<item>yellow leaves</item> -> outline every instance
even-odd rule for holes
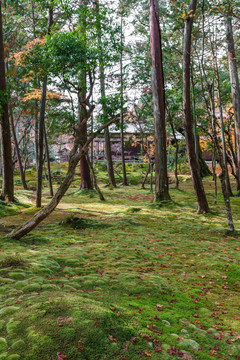
[[[30,100],[41,99],[41,89],[29,89],[32,90],[32,91],[26,94],[22,97],[22,101],[25,102],[29,101]],[[54,92],[48,91],[47,90],[46,98],[50,100],[52,100],[59,99],[62,95],[62,94]]]
[[[187,18],[187,19],[195,17],[194,11],[192,10],[191,10],[186,13],[182,14],[181,18],[184,20]]]
[[[27,43],[24,48],[24,50],[14,54],[14,55],[11,57],[15,59],[15,64],[17,65],[21,65],[24,55],[26,55],[36,44],[40,45],[44,44],[46,40],[45,39],[37,38],[33,40],[28,42]]]

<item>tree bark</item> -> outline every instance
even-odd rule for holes
[[[161,33],[159,23],[158,0],[150,0],[149,18],[150,30],[151,63],[152,81],[153,105],[154,118],[155,138],[155,202],[166,200],[170,200],[170,197],[168,187],[167,160],[166,149],[166,135],[165,112],[165,103],[164,80],[162,61]]]
[[[1,194],[0,198],[8,202],[14,202],[14,182],[13,175],[12,152],[11,140],[9,119],[8,108],[8,98],[6,86],[5,64],[4,57],[3,30],[2,29],[2,20],[1,1],[0,4],[0,125],[1,145],[2,167],[2,174],[3,178]]]
[[[81,182],[80,189],[92,190],[93,186],[91,178],[90,169],[85,155],[83,155],[80,160],[80,170]],[[84,100],[85,102],[86,97],[86,93],[79,93],[78,95],[79,109],[79,117],[78,121],[80,126],[83,122],[85,123],[81,126],[81,131],[82,141],[83,143],[87,141],[87,122],[84,122],[86,110]],[[85,83],[86,81],[86,76],[84,76],[85,78]]]
[[[183,103],[184,123],[186,143],[189,163],[191,171],[193,182],[194,187],[197,198],[198,204],[198,213],[204,213],[209,212],[208,204],[199,170],[199,165],[196,157],[195,148],[191,110],[190,85],[190,69],[191,47],[191,41],[193,22],[194,17],[197,3],[197,0],[191,0],[185,22],[184,41],[183,66]]]
[[[38,152],[37,174],[37,181],[36,202],[36,207],[41,207],[42,189],[42,182],[43,166],[44,160],[43,156],[44,142],[43,144],[44,138],[44,129],[45,109],[46,101],[47,81],[47,77],[45,77],[43,81],[42,89],[41,102],[39,125]]]
[[[240,196],[240,92],[238,72],[236,58],[232,26],[232,22],[231,15],[229,15],[226,20],[227,44],[228,42],[228,57],[230,77],[232,94],[232,100],[234,112],[235,132],[235,144],[237,159],[237,167],[238,183],[237,181],[238,196]]]
[[[84,69],[80,75],[81,76],[80,85],[81,89],[78,95],[78,105],[79,109],[78,117],[78,121],[80,125],[84,122],[84,126],[81,126],[82,136],[82,143],[86,143],[88,134],[87,129],[87,122],[85,122],[86,108],[85,99],[86,101],[87,81],[87,75]],[[85,155],[81,157],[80,164],[80,170],[81,182],[80,189],[91,190],[94,188],[92,183],[90,170],[86,156]],[[81,35],[86,43],[86,19],[84,15],[80,15],[80,27]],[[83,8],[87,8],[89,1],[87,0],[80,0],[80,4]]]

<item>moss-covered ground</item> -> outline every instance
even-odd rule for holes
[[[101,186],[107,202],[100,202],[95,190],[87,193],[78,190],[78,177],[58,208],[47,220],[22,240],[9,240],[5,236],[10,229],[30,217],[37,210],[30,204],[34,199],[34,191],[17,189],[16,194],[19,202],[10,206],[0,203],[0,359],[42,360],[61,359],[97,360],[110,359],[135,360],[143,358],[167,359],[240,359],[240,313],[239,309],[240,269],[240,237],[238,232],[234,237],[228,234],[223,202],[221,194],[217,205],[213,205],[213,185],[210,177],[205,183],[212,213],[204,215],[196,215],[197,206],[190,181],[181,182],[179,191],[171,189],[172,203],[159,208],[151,204],[152,196],[148,188],[142,191],[137,185],[112,189]],[[232,198],[232,205],[236,229],[240,229],[240,198]],[[48,191],[44,189],[44,202],[48,201]]]

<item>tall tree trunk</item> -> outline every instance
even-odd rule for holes
[[[159,7],[158,0],[150,0],[149,18],[150,30],[151,61],[152,82],[153,102],[155,137],[155,183],[156,181],[155,190],[155,201],[169,200],[170,198],[168,187],[167,160],[166,149],[166,135],[165,112],[165,104],[164,81],[162,61],[161,33],[159,23],[159,16],[158,9]]]
[[[188,155],[188,158],[192,176],[194,188],[196,193],[198,204],[198,213],[204,213],[209,212],[208,204],[203,185],[202,180],[200,176],[199,165],[196,156],[195,149],[195,145],[193,133],[193,128],[191,112],[190,82],[190,69],[191,47],[191,37],[192,33],[193,21],[197,3],[197,0],[191,0],[187,15],[185,21],[184,42],[183,65],[183,103],[184,123],[186,143]]]
[[[99,16],[99,0],[95,0],[94,3],[96,10],[98,18],[98,39],[100,46],[100,52],[99,67],[100,83],[100,87],[101,97],[104,99],[106,95],[105,90],[105,73],[103,63],[103,58],[102,37],[102,33],[101,22]],[[105,151],[107,163],[107,167],[109,182],[111,186],[116,187],[113,164],[111,148],[111,144],[109,130],[107,127],[104,132],[105,146]],[[103,112],[107,117],[106,111],[105,104],[103,107]]]
[[[237,159],[237,165],[238,163],[237,169],[238,181],[237,186],[238,192],[238,196],[240,196],[240,93],[239,80],[237,66],[235,50],[233,34],[232,26],[232,22],[231,15],[229,15],[226,20],[227,44],[228,42],[228,57],[230,77],[232,94],[232,100],[234,112],[235,130],[235,143]]]
[[[220,80],[219,76],[218,63],[217,57],[214,50],[213,44],[211,44],[212,48],[213,55],[215,67],[215,71],[217,83],[218,103],[219,112],[220,116],[221,133],[222,145],[222,149],[223,159],[224,165],[226,169],[226,183],[227,189],[229,196],[233,196],[233,195],[230,182],[228,170],[227,156],[226,149],[226,145],[224,127],[223,114],[221,96]]]
[[[10,118],[11,122],[12,132],[14,143],[16,153],[19,169],[22,185],[25,190],[29,189],[28,188],[26,182],[24,169],[23,169],[21,156],[18,142],[16,134],[14,121],[13,116],[13,114],[11,106],[10,105],[10,110],[9,108],[10,114]]]
[[[197,129],[197,124],[196,109],[195,92],[195,86],[193,74],[193,64],[191,64],[191,75],[192,93],[192,100],[193,118],[193,133],[194,135],[195,151],[197,161],[199,160],[198,157],[199,153],[198,150],[198,146]]]
[[[79,125],[85,120],[86,110],[86,106],[84,101],[86,100],[87,83],[87,79],[86,72],[83,70],[81,74],[80,87],[81,85],[81,91],[78,95],[78,119]],[[91,190],[93,189],[93,186],[91,178],[91,174],[87,159],[85,155],[81,157],[80,164],[80,170],[81,182],[80,189]],[[86,40],[86,19],[84,15],[81,15],[80,22],[80,31],[85,42]],[[83,143],[87,141],[87,135],[88,137],[87,128],[87,122],[84,122],[84,126],[81,126],[82,135],[82,139]],[[80,0],[80,6],[87,8],[89,0]]]
[[[3,183],[2,181],[1,199],[2,199],[8,202],[14,202],[14,183],[13,174],[12,153],[10,127],[8,111],[8,98],[6,86],[5,66],[4,55],[3,33],[2,24],[2,20],[1,1],[0,4],[0,96],[0,127],[1,145],[2,167]]]
[[[44,160],[43,155],[44,145],[43,140],[44,142],[44,129],[45,109],[46,101],[47,81],[47,77],[45,77],[43,81],[42,89],[41,102],[40,114],[39,123],[39,131],[38,146],[39,144],[38,153],[37,174],[37,180],[36,201],[36,207],[41,207],[42,191],[42,182],[43,166]]]
[[[42,180],[43,168],[44,160],[43,156],[44,142],[44,131],[45,123],[44,125],[45,117],[46,98],[47,88],[47,76],[45,76],[43,82],[42,88],[41,103],[40,111],[39,126],[39,134],[38,143],[39,147],[38,158],[39,156],[37,167],[37,181],[36,202],[36,207],[41,207],[42,193]],[[53,9],[51,5],[49,8],[48,22],[48,26],[47,33],[50,34],[51,28],[53,24]]]
[[[124,132],[124,114],[123,103],[124,105],[123,90],[124,85],[123,78],[123,49],[121,49],[120,60],[120,93],[121,107],[120,122],[120,126],[121,146],[121,154],[123,173],[123,185],[127,186],[128,184],[126,170],[125,155],[125,151]],[[123,47],[123,17],[121,14],[121,41]]]
[[[38,141],[39,135],[38,129],[39,127],[38,110],[38,102],[39,101],[35,100],[35,104],[34,119],[34,144],[35,156],[36,166],[36,170],[37,172],[39,157],[39,145]]]

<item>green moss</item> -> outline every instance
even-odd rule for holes
[[[19,307],[17,306],[6,306],[8,307],[4,307],[0,309],[0,314],[2,315],[6,315],[14,313],[19,310]]]
[[[2,308],[18,307],[16,311],[3,310],[1,336],[9,342],[8,346],[24,342],[26,346],[12,351],[27,360],[36,360],[42,357],[49,359],[60,351],[72,360],[100,360],[125,357],[132,360],[137,360],[148,352],[153,360],[170,360],[175,357],[167,351],[174,346],[185,351],[184,355],[204,359],[214,359],[208,352],[218,343],[218,357],[225,357],[231,352],[238,355],[237,339],[240,333],[239,321],[235,309],[239,301],[238,272],[239,255],[238,240],[222,232],[225,213],[221,196],[214,214],[200,216],[196,214],[196,204],[190,180],[180,184],[181,191],[170,190],[174,203],[159,207],[148,207],[153,195],[147,190],[140,190],[136,187],[118,188],[113,191],[108,187],[103,190],[108,202],[100,203],[95,193],[91,195],[70,189],[57,210],[31,235],[20,241],[10,241],[0,237],[2,259],[9,257],[10,261],[1,264],[0,272],[1,276],[0,299]],[[232,201],[236,228],[240,227],[239,199],[235,197]],[[73,222],[63,225],[62,220],[72,214]],[[21,254],[21,259],[28,259],[24,264],[17,261],[16,254]],[[10,217],[2,220],[14,225],[15,220]],[[219,335],[223,328],[224,340],[213,338]],[[204,183],[210,195],[209,179]],[[164,349],[160,352],[154,351],[159,345]],[[227,339],[234,340],[231,344],[226,343]],[[197,344],[202,348],[198,353]],[[99,176],[107,176],[100,171]],[[19,214],[18,221],[23,220]],[[32,194],[21,194],[26,197]]]
[[[17,321],[11,320],[7,323],[6,330],[7,328],[7,332],[8,334],[16,331],[17,328],[20,323],[20,321]]]
[[[8,346],[7,343],[6,339],[2,337],[0,337],[0,352],[2,352],[7,349]]]
[[[41,289],[41,285],[38,283],[30,283],[32,284],[28,284],[28,285],[23,287],[22,290],[26,292],[39,291]]]
[[[26,276],[26,274],[21,272],[22,273],[18,272],[11,272],[10,271],[9,276],[15,280],[21,280],[25,278]]]
[[[13,355],[9,355],[7,359],[10,360],[17,360],[21,359],[21,356],[17,354],[11,354]]]
[[[14,342],[11,346],[12,349],[15,350],[20,350],[25,348],[25,346],[26,346],[24,341],[22,340],[18,340]]]

